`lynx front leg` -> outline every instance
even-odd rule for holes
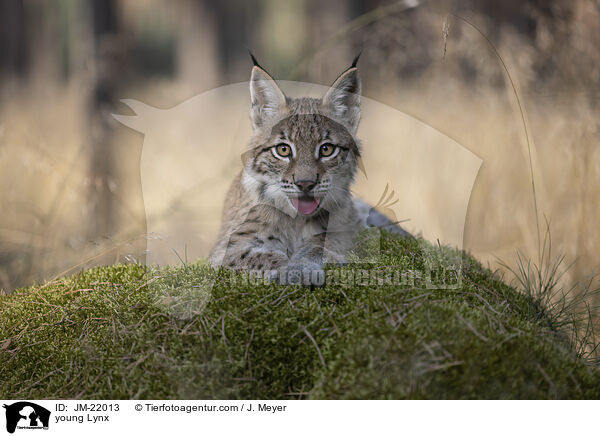
[[[232,269],[248,271],[255,276],[264,277],[271,281],[277,280],[279,276],[279,270],[287,265],[289,261],[288,255],[280,251],[263,248],[249,247],[242,247],[242,249],[233,251],[228,250],[222,264]]]
[[[338,234],[332,235],[323,233],[315,236],[309,241],[299,250],[292,256],[291,261],[296,261],[306,259],[322,265],[326,264],[339,265],[346,263],[345,254],[351,246],[351,235],[343,234]]]
[[[292,255],[289,262],[287,275],[288,283],[290,283],[290,277],[297,284],[322,286],[325,282],[325,276],[324,265],[342,265],[346,263],[345,254],[351,245],[353,239],[354,233],[349,231],[339,232],[321,233],[314,236]]]
[[[285,253],[273,250],[248,247],[235,252],[228,252],[223,261],[223,265],[233,269],[266,270],[277,269],[287,264],[289,259]]]
[[[233,269],[247,271],[256,276],[264,277],[271,281],[276,281],[281,284],[286,285],[303,285],[307,286],[312,285],[320,286],[324,284],[324,277],[323,264],[309,257],[290,259],[284,252],[262,248],[247,248],[236,252],[229,251],[224,259],[223,264]]]
[[[292,255],[283,277],[280,276],[280,282],[284,282],[287,284],[292,284],[310,286],[323,286],[325,282],[324,259],[324,254],[323,243],[325,238],[324,234],[317,235],[308,241]]]

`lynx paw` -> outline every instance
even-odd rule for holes
[[[302,263],[290,263],[287,267],[280,270],[278,280],[280,284],[288,285],[319,286],[323,286],[325,282],[325,272],[320,264],[312,262],[304,262]]]

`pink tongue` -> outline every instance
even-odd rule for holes
[[[292,198],[292,202],[295,208],[301,213],[306,215],[310,214],[316,210],[319,205],[319,199],[312,197],[303,197],[301,198]]]

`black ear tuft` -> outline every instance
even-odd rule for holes
[[[252,52],[248,48],[248,52],[250,56],[254,66],[256,66],[260,68],[262,68],[257,61],[255,57]]]
[[[362,53],[362,48],[354,59],[350,67],[351,68],[355,68],[357,65],[359,59]]]
[[[253,66],[260,68],[268,74],[269,74],[265,68],[259,64],[256,58],[250,50],[249,48],[248,50],[249,54],[253,63]]]
[[[259,64],[256,58],[250,50],[248,47],[247,51],[248,50],[250,56],[253,63],[253,66],[255,66],[261,69],[266,73],[269,75],[271,74],[263,67],[263,66]]]

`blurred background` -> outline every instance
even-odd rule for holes
[[[140,178],[140,160],[144,135],[123,127],[110,114],[132,112],[118,100],[129,97],[159,108],[170,108],[195,95],[217,87],[248,80],[250,65],[248,47],[275,78],[328,85],[362,48],[360,63],[364,95],[415,117],[462,145],[483,160],[467,209],[462,246],[494,269],[503,262],[513,266],[517,250],[537,262],[548,222],[554,255],[565,255],[564,287],[580,286],[589,280],[600,263],[596,248],[600,243],[600,49],[600,2],[595,0],[402,0],[288,0],[185,0],[169,1],[147,0],[0,0],[0,289],[7,291],[101,263],[143,262],[148,238]],[[214,184],[227,185],[230,180],[226,177]]]

